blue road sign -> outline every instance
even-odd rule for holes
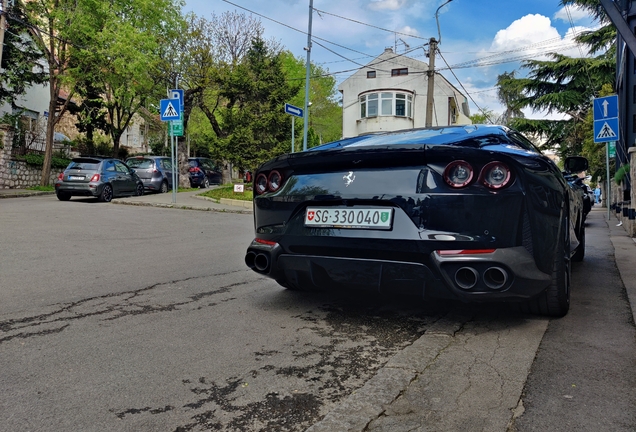
[[[303,109],[297,107],[286,103],[285,106],[285,113],[287,113],[297,117],[301,117],[302,118],[304,114]]]
[[[161,99],[160,102],[160,117],[161,121],[180,120],[181,105],[179,99]]]
[[[594,142],[601,143],[619,140],[618,99],[618,95],[613,95],[594,99],[593,104],[594,126]]]
[[[169,92],[169,98],[172,99],[179,99],[181,107],[180,112],[183,112],[184,106],[184,90],[182,89],[171,89]]]

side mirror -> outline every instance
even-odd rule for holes
[[[577,173],[588,170],[589,165],[588,161],[585,157],[577,156],[572,156],[574,157],[569,157],[565,159],[564,168],[566,172],[571,173]]]

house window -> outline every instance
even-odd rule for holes
[[[376,78],[376,71],[367,71],[367,78]]]
[[[360,96],[359,100],[360,104],[360,118],[383,116],[389,116],[412,117],[412,95],[403,93],[385,92],[380,93],[370,93]]]
[[[399,68],[397,69],[392,69],[391,72],[391,76],[401,76],[408,75],[408,68]]]

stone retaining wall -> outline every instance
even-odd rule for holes
[[[31,166],[22,161],[17,161],[12,158],[12,134],[7,128],[0,126],[0,189],[24,189],[29,187],[36,186],[40,184],[42,172],[41,168]],[[54,169],[52,169],[49,181],[50,185],[54,184],[56,178],[59,173]]]

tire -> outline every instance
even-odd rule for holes
[[[135,196],[142,196],[144,192],[144,187],[143,183],[139,183],[136,185]]]
[[[168,191],[168,185],[167,181],[164,180],[161,185],[160,188],[159,192],[162,193],[167,193]]]
[[[585,254],[585,224],[583,221],[578,231],[578,235],[579,245],[576,250],[572,257],[572,261],[579,262],[583,261]]]
[[[106,184],[103,188],[101,194],[99,195],[98,200],[102,202],[109,202],[112,200],[113,196],[113,190],[111,185],[110,184]]]
[[[56,195],[59,201],[68,201],[71,199],[71,195],[67,193],[63,192],[57,192]]]
[[[544,292],[526,303],[527,309],[530,313],[554,317],[562,317],[566,315],[569,309],[570,303],[570,295],[571,265],[569,257],[570,244],[569,231],[569,222],[566,218],[562,224],[561,231],[554,258],[551,281],[549,285]]]
[[[204,188],[208,188],[209,186],[209,180],[207,176],[206,176],[202,182],[200,187],[203,189]]]

